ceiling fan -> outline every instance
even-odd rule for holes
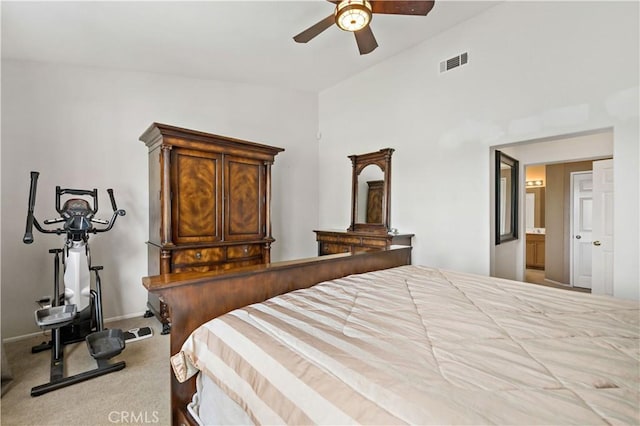
[[[379,46],[369,25],[374,14],[419,15],[426,16],[434,6],[434,1],[419,0],[415,1],[387,0],[326,0],[336,5],[335,12],[293,37],[297,43],[307,43],[335,23],[340,29],[354,33],[360,54],[364,55],[369,53]]]

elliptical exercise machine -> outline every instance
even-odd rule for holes
[[[56,210],[60,217],[43,221],[45,225],[63,223],[62,228],[48,229],[43,228],[34,216],[34,210],[39,172],[32,171],[24,243],[31,244],[34,240],[32,232],[34,225],[39,232],[49,234],[66,235],[64,247],[48,250],[54,257],[54,288],[52,300],[40,300],[41,309],[35,311],[36,322],[42,330],[51,330],[51,341],[32,347],[32,353],[51,349],[50,382],[31,388],[31,396],[36,396],[125,368],[125,361],[110,364],[108,359],[120,354],[125,347],[123,331],[119,329],[104,329],[102,309],[101,282],[99,272],[103,266],[92,266],[88,241],[90,235],[110,231],[115,223],[118,216],[124,216],[127,212],[117,208],[112,189],[107,189],[113,211],[112,217],[108,220],[98,219],[94,217],[98,210],[98,196],[97,189],[83,190],[56,187]],[[67,377],[64,374],[64,354],[63,345],[85,339],[90,353],[97,363],[97,368]],[[93,209],[85,198],[68,198],[61,207],[61,197],[66,194],[93,198]],[[60,263],[61,253],[64,270],[64,290],[60,290]],[[91,289],[91,270],[95,276],[95,289]],[[95,228],[93,223],[106,225],[102,228]]]

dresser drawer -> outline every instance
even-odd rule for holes
[[[362,238],[358,236],[340,235],[336,235],[327,234],[323,235],[318,235],[317,240],[324,243],[336,243],[352,245],[360,245],[362,241]]]
[[[221,269],[226,270],[231,270],[237,268],[249,266],[259,265],[263,264],[262,258],[246,259],[242,259],[228,262],[221,265]]]
[[[188,272],[205,272],[225,269],[224,267],[225,263],[213,263],[215,264],[193,265],[175,265],[172,271],[173,273]]]
[[[380,249],[387,247],[389,241],[385,238],[362,238],[362,245],[365,246],[375,248],[382,248]]]
[[[213,248],[174,250],[172,256],[172,263],[175,265],[186,265],[219,262],[224,261],[224,248],[215,247]]]
[[[239,259],[253,257],[262,255],[262,248],[260,244],[245,244],[241,245],[228,246],[227,250],[227,259],[231,260],[235,259]]]
[[[359,246],[355,246],[354,248],[354,252],[357,253],[366,252],[377,251],[381,249],[377,247]]]
[[[351,248],[347,245],[329,243],[321,242],[320,245],[320,255],[337,254],[342,253],[346,253],[350,252]]]

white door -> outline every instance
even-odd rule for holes
[[[614,199],[613,176],[613,160],[603,160],[593,162],[593,228],[592,293],[613,295],[613,203]]]
[[[593,206],[593,182],[592,171],[587,172],[577,172],[571,173],[571,191],[572,195],[571,210],[571,263],[571,285],[575,287],[587,288],[591,288],[592,282],[592,241],[593,222],[592,218]]]

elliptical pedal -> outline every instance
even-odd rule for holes
[[[94,332],[86,336],[86,342],[90,353],[93,358],[97,360],[102,359],[109,359],[121,353],[125,347],[124,332],[120,329],[105,329],[105,330]]]
[[[40,309],[34,312],[37,325],[42,329],[46,330],[54,328],[58,328],[73,322],[77,314],[77,308],[75,304],[66,304],[68,305],[57,306]]]
[[[153,331],[151,327],[141,327],[139,328],[133,328],[128,330],[124,332],[124,338],[126,342],[133,342],[149,338],[153,336]]]

